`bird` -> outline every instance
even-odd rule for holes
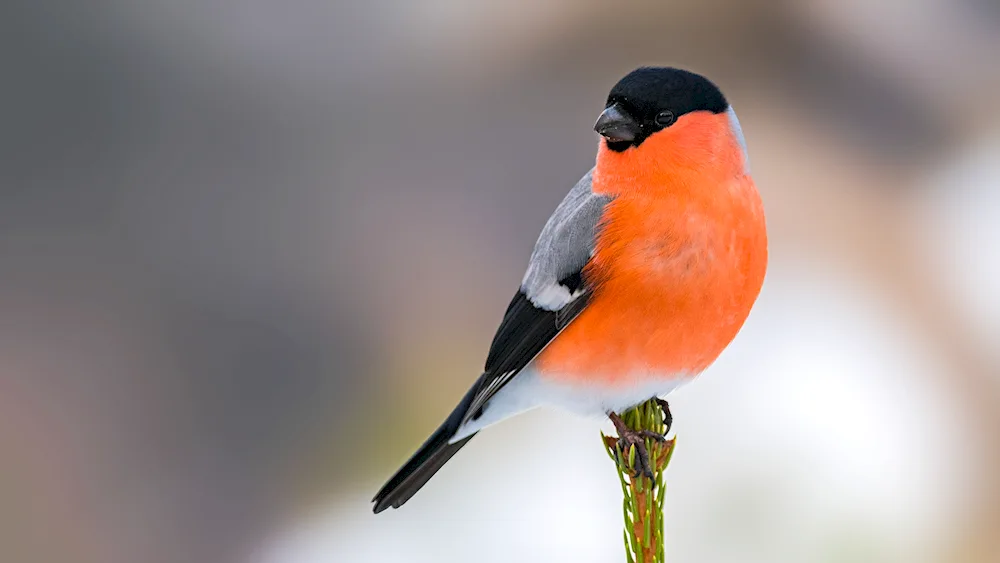
[[[664,397],[705,370],[737,336],[763,287],[768,258],[766,225],[762,200],[751,176],[743,130],[731,104],[715,84],[698,73],[674,67],[643,66],[628,73],[612,87],[594,128],[600,139],[594,166],[570,190],[541,230],[520,285],[505,312],[488,351],[483,371],[444,422],[372,498],[374,514],[403,505],[483,428],[535,407],[551,405],[584,415],[609,416],[625,446],[636,445],[640,468],[648,473],[649,463],[643,434],[626,427],[618,413],[655,398],[669,423],[672,419]]]

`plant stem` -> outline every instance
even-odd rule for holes
[[[664,474],[675,448],[675,438],[662,443],[647,437],[645,441],[653,474],[652,480],[638,473],[635,447],[629,447],[629,451],[622,452],[616,436],[601,435],[606,451],[615,463],[623,494],[623,506],[626,558],[629,563],[664,563],[663,530],[663,515],[665,487]],[[621,414],[622,419],[630,429],[638,431],[646,430],[660,434],[666,432],[662,410],[655,400],[649,400]]]

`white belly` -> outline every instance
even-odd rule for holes
[[[691,375],[636,373],[633,377],[635,383],[631,385],[611,385],[590,384],[586,386],[554,380],[550,377],[541,377],[533,365],[529,365],[495,395],[486,406],[481,417],[462,426],[450,442],[456,442],[481,429],[514,415],[545,405],[552,405],[584,416],[603,417],[612,412],[622,412],[653,397],[664,397],[676,388],[692,379]]]

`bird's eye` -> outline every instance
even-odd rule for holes
[[[668,110],[664,110],[657,115],[655,119],[656,124],[661,126],[666,127],[670,125],[674,122],[674,114]]]

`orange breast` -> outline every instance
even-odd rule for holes
[[[567,380],[599,379],[608,384],[633,384],[643,373],[693,375],[708,367],[734,338],[747,317],[763,283],[767,258],[766,230],[760,198],[750,176],[745,174],[742,152],[730,131],[726,115],[688,114],[671,127],[652,136],[636,148],[618,154],[601,145],[593,190],[615,196],[604,215],[592,261],[584,273],[593,290],[590,305],[537,357],[536,364],[545,377]]]

